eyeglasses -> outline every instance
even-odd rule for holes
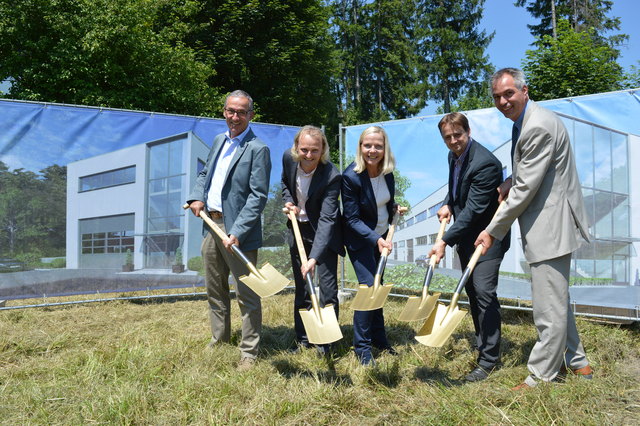
[[[233,117],[236,113],[238,116],[239,117],[245,117],[250,111],[240,110],[236,110],[228,108],[224,108],[224,111],[231,117]]]

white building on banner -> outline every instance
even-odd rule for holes
[[[592,243],[583,247],[573,254],[571,276],[585,278],[584,283],[623,285],[636,285],[640,263],[637,256],[640,237],[640,168],[634,167],[635,162],[630,159],[640,159],[640,137],[608,128],[563,114],[558,113],[570,133],[579,176],[588,213]],[[411,207],[411,212],[395,233],[392,257],[398,261],[422,263],[435,240],[439,225],[436,214],[447,192],[447,184],[443,181],[443,186]],[[502,271],[521,273],[529,272],[523,253],[517,220],[512,228],[511,248],[507,253],[501,266]],[[504,166],[504,177],[511,175],[510,152],[510,139],[493,151]],[[456,251],[448,247],[442,267],[459,268]]]
[[[185,214],[182,205],[195,181],[197,174],[204,166],[210,147],[190,131],[78,161],[69,163],[67,167],[67,219],[66,252],[67,268],[120,268],[125,263],[127,252],[131,253],[135,269],[171,269],[178,247],[183,251],[183,262],[200,254],[202,221],[190,214]]]

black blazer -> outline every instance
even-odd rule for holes
[[[374,230],[378,221],[377,207],[371,181],[366,170],[360,173],[354,171],[355,163],[351,163],[343,173],[341,194],[343,206],[344,240],[346,247],[350,250],[358,250],[365,246],[375,247],[380,236]],[[394,200],[395,186],[393,173],[385,174],[385,179],[390,195],[390,200],[387,204],[389,215],[389,224],[393,217],[395,204]]]
[[[458,254],[469,259],[475,249],[474,243],[478,235],[490,222],[498,206],[498,193],[496,189],[503,182],[502,169],[502,164],[491,152],[475,140],[470,139],[471,145],[462,166],[455,199],[453,196],[453,176],[456,158],[451,151],[448,156],[449,166],[449,190],[443,204],[449,205],[454,217],[454,222],[442,238],[449,246],[458,245]],[[510,245],[510,233],[501,241],[496,241],[480,261],[502,257]]]
[[[325,164],[320,162],[313,175],[308,192],[308,198],[305,205],[305,209],[311,226],[315,234],[312,248],[307,258],[313,258],[322,264],[325,252],[329,249],[343,256],[345,253],[342,241],[341,216],[338,198],[340,193],[341,181],[341,176],[336,167],[330,161]],[[281,183],[282,183],[282,194],[284,203],[291,202],[298,206],[296,188],[296,179],[298,163],[292,159],[290,150],[286,150],[283,155],[282,162],[283,162]],[[291,247],[295,247],[295,241],[290,235],[289,243]],[[287,226],[291,229],[291,223],[287,220]]]

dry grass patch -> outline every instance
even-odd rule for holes
[[[237,304],[233,303],[233,343],[205,351],[209,336],[206,301],[190,298],[148,302],[121,301],[0,312],[0,422],[7,424],[75,424],[98,423],[140,424],[492,424],[638,424],[640,420],[640,326],[603,325],[579,319],[578,327],[597,375],[591,382],[570,376],[566,384],[543,385],[527,392],[515,393],[508,389],[526,377],[526,359],[536,336],[530,313],[504,312],[504,367],[483,383],[465,384],[460,380],[471,367],[475,356],[470,347],[472,325],[469,315],[443,349],[432,349],[416,343],[413,338],[418,325],[395,321],[404,306],[404,300],[390,299],[385,307],[389,337],[401,356],[380,355],[376,368],[362,368],[351,351],[352,330],[349,303],[341,307],[340,321],[345,338],[335,345],[333,359],[319,358],[313,349],[294,356],[285,351],[293,343],[292,294],[283,294],[264,300],[264,328],[261,355],[255,368],[245,373],[236,373],[240,320]]]

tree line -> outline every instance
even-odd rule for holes
[[[66,167],[57,165],[50,166],[36,173],[22,169],[9,170],[6,164],[0,161],[0,257],[17,257],[28,264],[37,261],[42,256],[64,256],[66,243]],[[27,254],[28,258],[23,257]]]
[[[256,98],[257,119],[269,123],[326,125],[329,133],[335,133],[338,123],[348,124],[411,117],[431,102],[441,104],[441,112],[490,106],[487,81],[494,69],[485,52],[494,35],[480,29],[485,0],[265,0],[248,2],[235,0],[59,0],[0,0],[0,80],[11,84],[5,97],[19,99],[219,117],[224,94],[242,87]],[[612,0],[515,0],[515,5],[526,8],[540,23],[529,27],[537,41],[522,64],[531,81],[531,95],[538,100],[614,90],[640,84],[637,67],[626,73],[616,61],[627,36],[619,33],[620,19],[609,16]]]

